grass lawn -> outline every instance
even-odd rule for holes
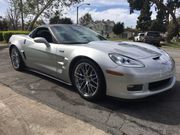
[[[172,42],[170,43],[163,43],[162,46],[164,48],[171,48],[180,49],[180,42]]]

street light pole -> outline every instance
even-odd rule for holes
[[[79,16],[78,18],[79,12],[78,14],[79,10],[79,6],[77,6],[77,25],[79,22]]]
[[[82,4],[77,6],[77,24],[79,24],[79,7],[83,6],[84,5],[90,5],[90,3],[84,3]]]

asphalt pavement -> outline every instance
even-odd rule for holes
[[[169,91],[153,96],[144,99],[138,100],[124,100],[116,99],[108,97],[101,101],[95,102],[89,102],[81,98],[78,94],[74,89],[74,88],[58,82],[48,78],[29,71],[19,72],[15,71],[12,67],[10,61],[8,53],[8,49],[0,49],[0,84],[8,87],[16,93],[25,97],[29,99],[44,105],[56,111],[73,117],[91,125],[107,133],[117,135],[179,135],[180,133],[180,70],[180,50],[176,49],[166,49],[176,61],[177,75],[177,81],[175,87]],[[0,118],[0,123],[2,122]],[[28,126],[24,128],[29,128]],[[38,117],[41,119],[41,116]]]

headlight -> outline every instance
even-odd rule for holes
[[[164,50],[161,50],[162,54],[164,54],[166,56],[167,60],[170,60],[174,65],[175,63],[175,62],[173,58]]]
[[[161,53],[165,55],[166,57],[171,58],[168,53],[164,50],[161,49]]]
[[[143,64],[137,60],[133,59],[134,58],[129,58],[129,57],[114,53],[110,53],[112,54],[109,54],[109,58],[110,57],[112,61],[121,66],[130,67],[138,68],[143,67],[144,67],[144,64]]]

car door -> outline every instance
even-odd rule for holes
[[[24,49],[26,57],[26,62],[27,66],[42,72],[49,75],[54,76],[56,76],[56,55],[55,57],[56,50],[56,46],[53,42],[53,39],[51,34],[48,28],[46,28],[40,27],[42,28],[37,28],[30,36],[25,42],[25,47]],[[47,46],[43,43],[37,43],[33,40],[37,37],[42,37],[46,39],[49,43],[50,45],[49,47]]]
[[[66,82],[70,82],[69,77],[69,64],[71,63],[69,63],[71,55],[75,47],[75,45],[59,44],[57,47],[56,55],[57,67],[57,77],[62,80]]]

